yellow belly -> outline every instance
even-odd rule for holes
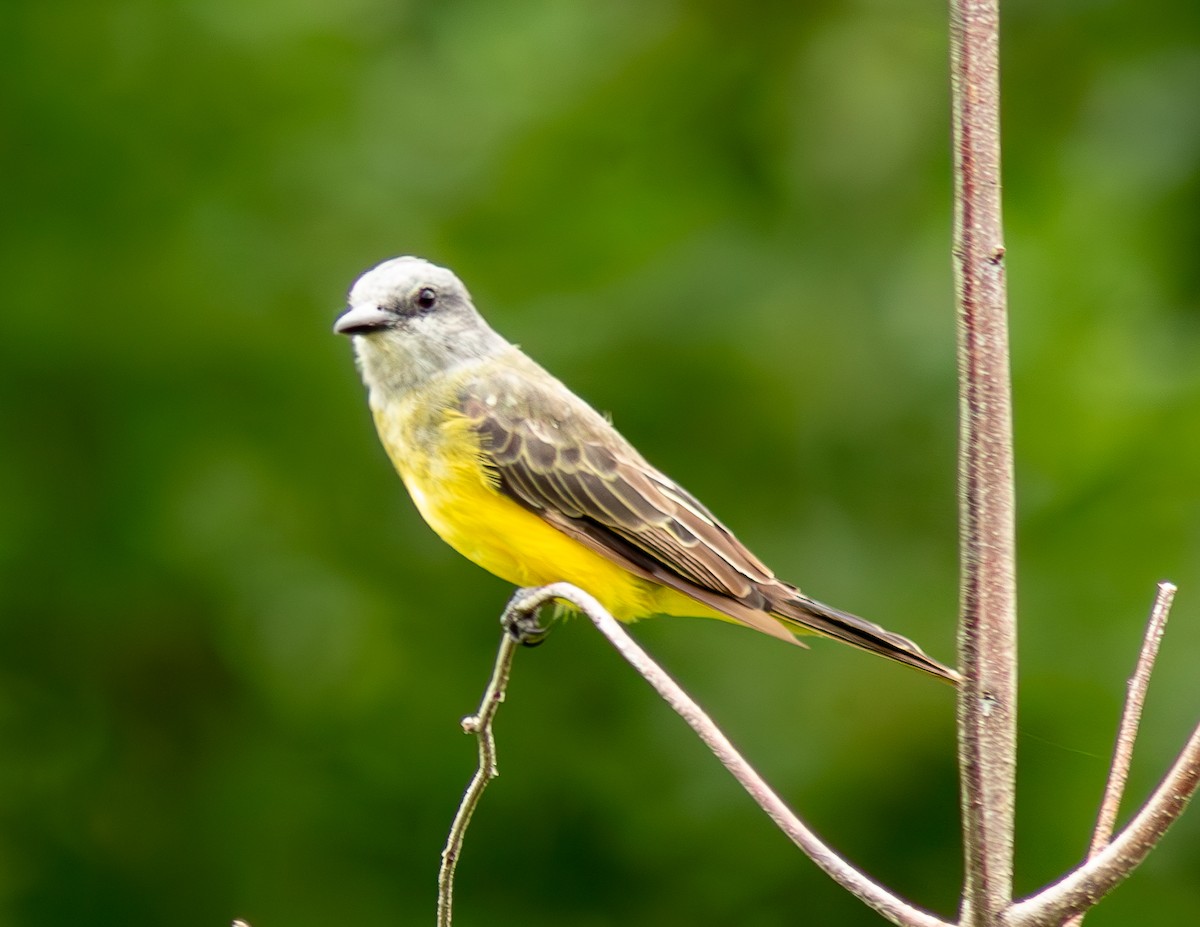
[[[590,593],[618,619],[626,621],[654,614],[668,614],[727,618],[685,595],[635,575],[562,533],[538,516],[500,493],[482,460],[477,440],[465,420],[451,414],[436,429],[437,439],[431,447],[428,431],[421,442],[403,420],[377,411],[376,420],[382,441],[424,520],[448,544],[465,557],[502,579],[523,587],[566,581]]]

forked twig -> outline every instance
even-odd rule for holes
[[[760,807],[792,841],[838,884],[893,923],[905,927],[949,927],[947,922],[910,904],[873,880],[841,857],[796,816],[734,747],[716,725],[684,690],[640,648],[613,617],[589,594],[564,582],[530,590],[529,595],[509,607],[531,611],[554,599],[566,600],[585,614],[623,657],[688,724]]]
[[[955,262],[959,309],[961,436],[960,440],[962,604],[959,639],[959,667],[964,676],[959,703],[959,745],[966,875],[961,916],[962,927],[1046,927],[1085,910],[1133,870],[1181,813],[1200,780],[1200,727],[1168,774],[1124,831],[1108,845],[1127,775],[1132,746],[1162,625],[1151,624],[1128,696],[1110,776],[1092,842],[1090,859],[1055,885],[1020,903],[1011,903],[1015,783],[1016,641],[1013,465],[1001,204],[999,101],[999,0],[951,0],[955,175]],[[1162,585],[1154,610],[1164,618],[1174,587]]]
[[[1196,727],[1176,761],[1144,805],[1116,838],[1110,839],[1124,789],[1148,683],[1176,589],[1172,583],[1160,582],[1134,674],[1130,679],[1113,758],[1087,861],[1055,884],[1013,905],[1006,920],[1007,927],[1030,927],[1058,923],[1065,915],[1072,915],[1069,924],[1078,924],[1084,913],[1139,865],[1181,814],[1200,784],[1200,726]]]
[[[513,659],[519,643],[505,630],[500,643],[493,671],[477,712],[463,719],[461,723],[464,732],[478,736],[479,758],[478,767],[466,790],[455,815],[442,856],[438,880],[437,927],[449,927],[452,923],[452,908],[455,871],[470,820],[488,783],[498,775],[494,735],[492,724],[497,711],[504,699]]]
[[[1148,682],[1176,588],[1171,583],[1161,583],[1135,671],[1131,678],[1111,769],[1088,861],[1037,894],[1007,907],[1000,914],[1006,927],[1044,927],[1083,913],[1133,871],[1179,817],[1200,784],[1200,725],[1195,729],[1178,759],[1141,809],[1115,838],[1109,841],[1125,783]],[[553,599],[569,602],[589,618],[624,658],[689,725],[783,833],[838,884],[893,923],[905,927],[950,927],[949,923],[903,900],[843,859],[791,811],[688,694],[647,655],[591,595],[569,584],[559,583],[520,592],[509,605],[505,618],[531,614]],[[459,806],[442,856],[437,917],[438,927],[451,927],[454,872],[470,819],[488,782],[496,776],[496,754],[492,724],[506,689],[517,640],[506,630],[501,641],[494,669],[477,713],[462,720],[464,731],[479,736],[479,766]]]
[[[1135,869],[1155,846],[1173,823],[1178,819],[1200,783],[1200,725],[1198,725],[1170,770],[1137,814],[1112,842],[1096,856],[1037,894],[1014,904],[1005,918],[1006,927],[1039,927],[1060,923],[1065,916],[1087,910]]]
[[[1111,764],[1087,856],[1089,860],[1097,856],[1110,842],[1130,769],[1134,747],[1150,679],[1176,590],[1175,586],[1168,582],[1160,582],[1158,587],[1134,672],[1127,683],[1127,693],[1119,725]],[[1063,927],[1079,927],[1086,912],[1080,912],[1068,920]]]

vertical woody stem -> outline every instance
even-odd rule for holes
[[[1001,227],[998,28],[1000,0],[951,0],[956,198],[954,251],[959,312],[961,595],[959,661],[964,677],[958,712],[966,880],[962,924],[995,927],[1012,897],[1012,844],[1015,780],[1016,659],[1014,497],[1003,236]]]

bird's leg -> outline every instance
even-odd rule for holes
[[[532,594],[538,592],[537,588],[519,588],[510,599],[501,617],[501,624],[509,635],[524,646],[531,647],[537,646],[545,640],[549,632],[549,627],[542,625],[539,619],[540,602],[538,597]]]

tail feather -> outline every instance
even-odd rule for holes
[[[857,616],[826,605],[790,589],[788,597],[771,603],[769,610],[772,615],[795,630],[830,637],[866,651],[877,654],[920,670],[956,686],[962,679],[957,671],[931,658],[914,642]]]

